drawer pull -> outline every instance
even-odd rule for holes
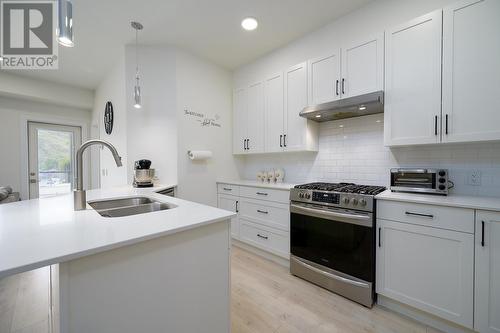
[[[224,187],[223,190],[228,191],[233,191],[231,190],[233,189],[229,188]]]
[[[258,237],[266,240],[268,239],[268,236],[264,236],[259,234],[257,234]]]
[[[268,195],[268,193],[262,192],[256,192],[257,195],[261,195],[266,196]]]
[[[412,216],[423,217],[433,219],[434,217],[434,215],[430,214],[426,214],[410,212],[406,211],[405,214],[408,215]]]
[[[257,209],[257,212],[264,214],[268,214],[269,212],[268,211],[264,211]]]

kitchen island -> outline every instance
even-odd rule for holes
[[[73,211],[73,199],[72,195],[24,201],[0,206],[0,278],[46,266],[51,266],[51,320],[54,332],[190,332],[200,331],[229,332],[230,269],[230,230],[229,223],[233,213],[155,193],[158,189],[136,189],[128,187],[108,190],[93,190],[87,192],[88,202],[99,200],[135,197],[144,197],[170,205],[170,209],[143,214],[119,217],[104,217],[89,206],[83,211]]]

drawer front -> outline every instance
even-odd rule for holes
[[[433,227],[450,230],[470,233],[474,233],[474,210],[470,209],[421,204],[401,202],[379,200],[377,203],[377,218],[420,225]]]
[[[282,257],[289,259],[289,233],[285,232],[282,232],[261,226],[243,218],[240,218],[240,240],[254,246],[273,253]]]
[[[240,196],[254,199],[265,200],[287,204],[289,203],[290,192],[287,190],[282,190],[268,189],[255,187],[251,187],[242,186],[240,189]]]
[[[266,225],[270,227],[277,228],[286,231],[290,231],[290,214],[288,205],[269,202],[261,200],[253,200],[243,199],[240,203],[239,211],[240,215],[251,219],[258,223]]]
[[[238,196],[239,194],[239,190],[240,190],[239,186],[230,184],[220,183],[218,185],[218,193],[231,195]]]

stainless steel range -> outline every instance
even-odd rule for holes
[[[290,192],[291,232],[291,250],[290,267],[291,273],[366,306],[372,307],[374,299],[375,257],[375,209],[374,196],[384,191],[386,187],[378,186],[357,185],[349,183],[312,183],[296,186]]]

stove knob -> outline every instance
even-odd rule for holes
[[[362,206],[366,206],[367,203],[365,199],[360,199],[359,204]]]
[[[358,203],[358,199],[354,198],[352,200],[352,204],[355,205],[359,204]]]
[[[344,197],[343,199],[343,203],[347,205],[348,203],[349,205],[350,199],[348,197]]]
[[[306,199],[310,199],[311,198],[311,194],[310,193],[306,193],[305,196]]]
[[[299,193],[299,198],[304,198],[304,193],[302,192]]]

